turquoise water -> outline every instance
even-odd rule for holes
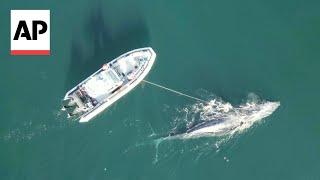
[[[0,9],[0,73],[1,81],[0,96],[1,100],[0,109],[0,179],[176,179],[319,179],[320,126],[318,110],[319,94],[319,42],[320,22],[319,1],[213,1],[149,1],[145,0],[135,1],[88,1],[84,0],[63,2],[32,0],[27,3],[16,0],[2,2]],[[104,63],[127,51],[144,46],[152,46],[157,54],[157,60],[147,79],[198,97],[206,98],[206,94],[217,97],[236,106],[246,102],[248,94],[253,93],[267,101],[280,101],[281,105],[271,116],[248,130],[229,139],[218,137],[197,138],[188,140],[165,140],[161,139],[180,121],[184,121],[181,109],[194,105],[193,101],[147,85],[143,83],[90,123],[82,124],[68,121],[60,110],[60,102],[66,91],[96,70]],[[10,56],[10,9],[51,9],[51,56]]]

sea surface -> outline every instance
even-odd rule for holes
[[[284,0],[220,0],[216,1],[208,0],[136,0],[73,0],[65,1],[31,0],[27,1],[12,0],[2,1],[0,8],[0,180],[99,180],[103,179],[118,180],[174,180],[178,179],[189,180],[225,179],[250,180],[266,179],[275,180],[313,180],[320,179],[320,118],[319,114],[320,22],[320,1]],[[150,45],[157,53],[156,62],[146,79],[199,98],[239,107],[248,103],[277,102],[281,105],[269,116],[254,124],[245,130],[233,134],[183,139],[166,139],[167,135],[173,130],[197,117],[187,113],[194,111],[194,107],[203,107],[198,102],[143,83],[89,123],[81,124],[67,119],[65,113],[61,111],[61,100],[67,91],[109,61],[127,51]],[[10,9],[51,9],[51,56],[10,56]]]

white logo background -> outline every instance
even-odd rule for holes
[[[11,10],[11,50],[50,50],[50,10]],[[36,20],[40,20],[46,22],[47,24],[47,31],[43,34],[38,34],[37,39],[38,40],[28,40],[24,37],[19,37],[19,39],[17,40],[13,40],[15,34],[20,20],[25,20],[27,24],[29,32],[32,38],[32,21]],[[39,31],[41,26],[38,26],[38,31]],[[21,33],[24,32],[22,28]]]

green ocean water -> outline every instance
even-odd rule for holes
[[[182,179],[186,180],[203,179],[320,179],[320,147],[319,84],[320,50],[319,46],[320,20],[320,1],[274,1],[233,0],[221,1],[191,1],[109,0],[47,1],[33,0],[27,1],[12,0],[2,2],[0,8],[0,145],[0,180],[89,179],[132,179],[145,180]],[[104,63],[127,51],[151,45],[157,54],[156,62],[147,79],[201,98],[204,92],[217,96],[234,105],[238,105],[246,101],[248,94],[253,93],[267,101],[280,101],[281,106],[262,123],[235,137],[222,143],[220,148],[216,149],[216,142],[221,141],[220,137],[199,138],[188,140],[175,140],[160,142],[158,137],[163,137],[173,128],[174,124],[181,115],[180,110],[196,102],[145,84],[140,85],[110,108],[89,123],[84,124],[68,121],[65,114],[60,111],[61,99],[67,91],[96,70]],[[10,9],[51,9],[51,56],[10,56],[10,13]]]

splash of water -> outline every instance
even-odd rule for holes
[[[186,122],[186,127],[189,128],[196,124],[200,122],[203,124],[209,124],[206,126],[200,127],[190,132],[183,134],[178,137],[183,138],[193,138],[207,136],[224,136],[226,135],[231,136],[236,133],[240,133],[244,132],[250,128],[254,124],[259,122],[270,115],[280,106],[280,102],[261,101],[258,97],[251,94],[247,102],[239,106],[235,107],[230,104],[230,103],[222,101],[221,99],[216,99],[210,100],[208,104],[201,103],[197,103],[183,109],[185,119],[178,119],[175,121],[181,121]],[[210,122],[216,122],[211,125],[210,126]]]
[[[162,137],[154,140],[156,151],[154,162],[158,162],[161,158],[159,148],[159,144],[165,141],[172,145],[171,140],[179,139],[183,141],[174,143],[183,143],[189,148],[176,151],[180,151],[178,152],[197,154],[195,161],[203,157],[213,153],[214,155],[221,154],[223,148],[233,146],[232,144],[237,142],[237,137],[247,131],[255,125],[261,123],[265,118],[269,116],[280,106],[280,102],[273,102],[259,99],[255,94],[251,93],[246,101],[240,105],[234,106],[227,102],[225,102],[219,98],[209,94],[208,98],[211,98],[208,103],[196,103],[179,109],[178,108],[174,117],[173,127],[174,131],[178,131],[182,129],[182,133],[178,133],[178,135]],[[197,128],[193,131],[187,133],[187,130],[199,124],[205,124],[207,123],[210,125]],[[223,158],[227,163],[231,159],[225,155]],[[217,121],[217,123],[209,123],[213,121]],[[211,137],[204,139],[199,137]],[[190,143],[192,146],[188,147]]]

